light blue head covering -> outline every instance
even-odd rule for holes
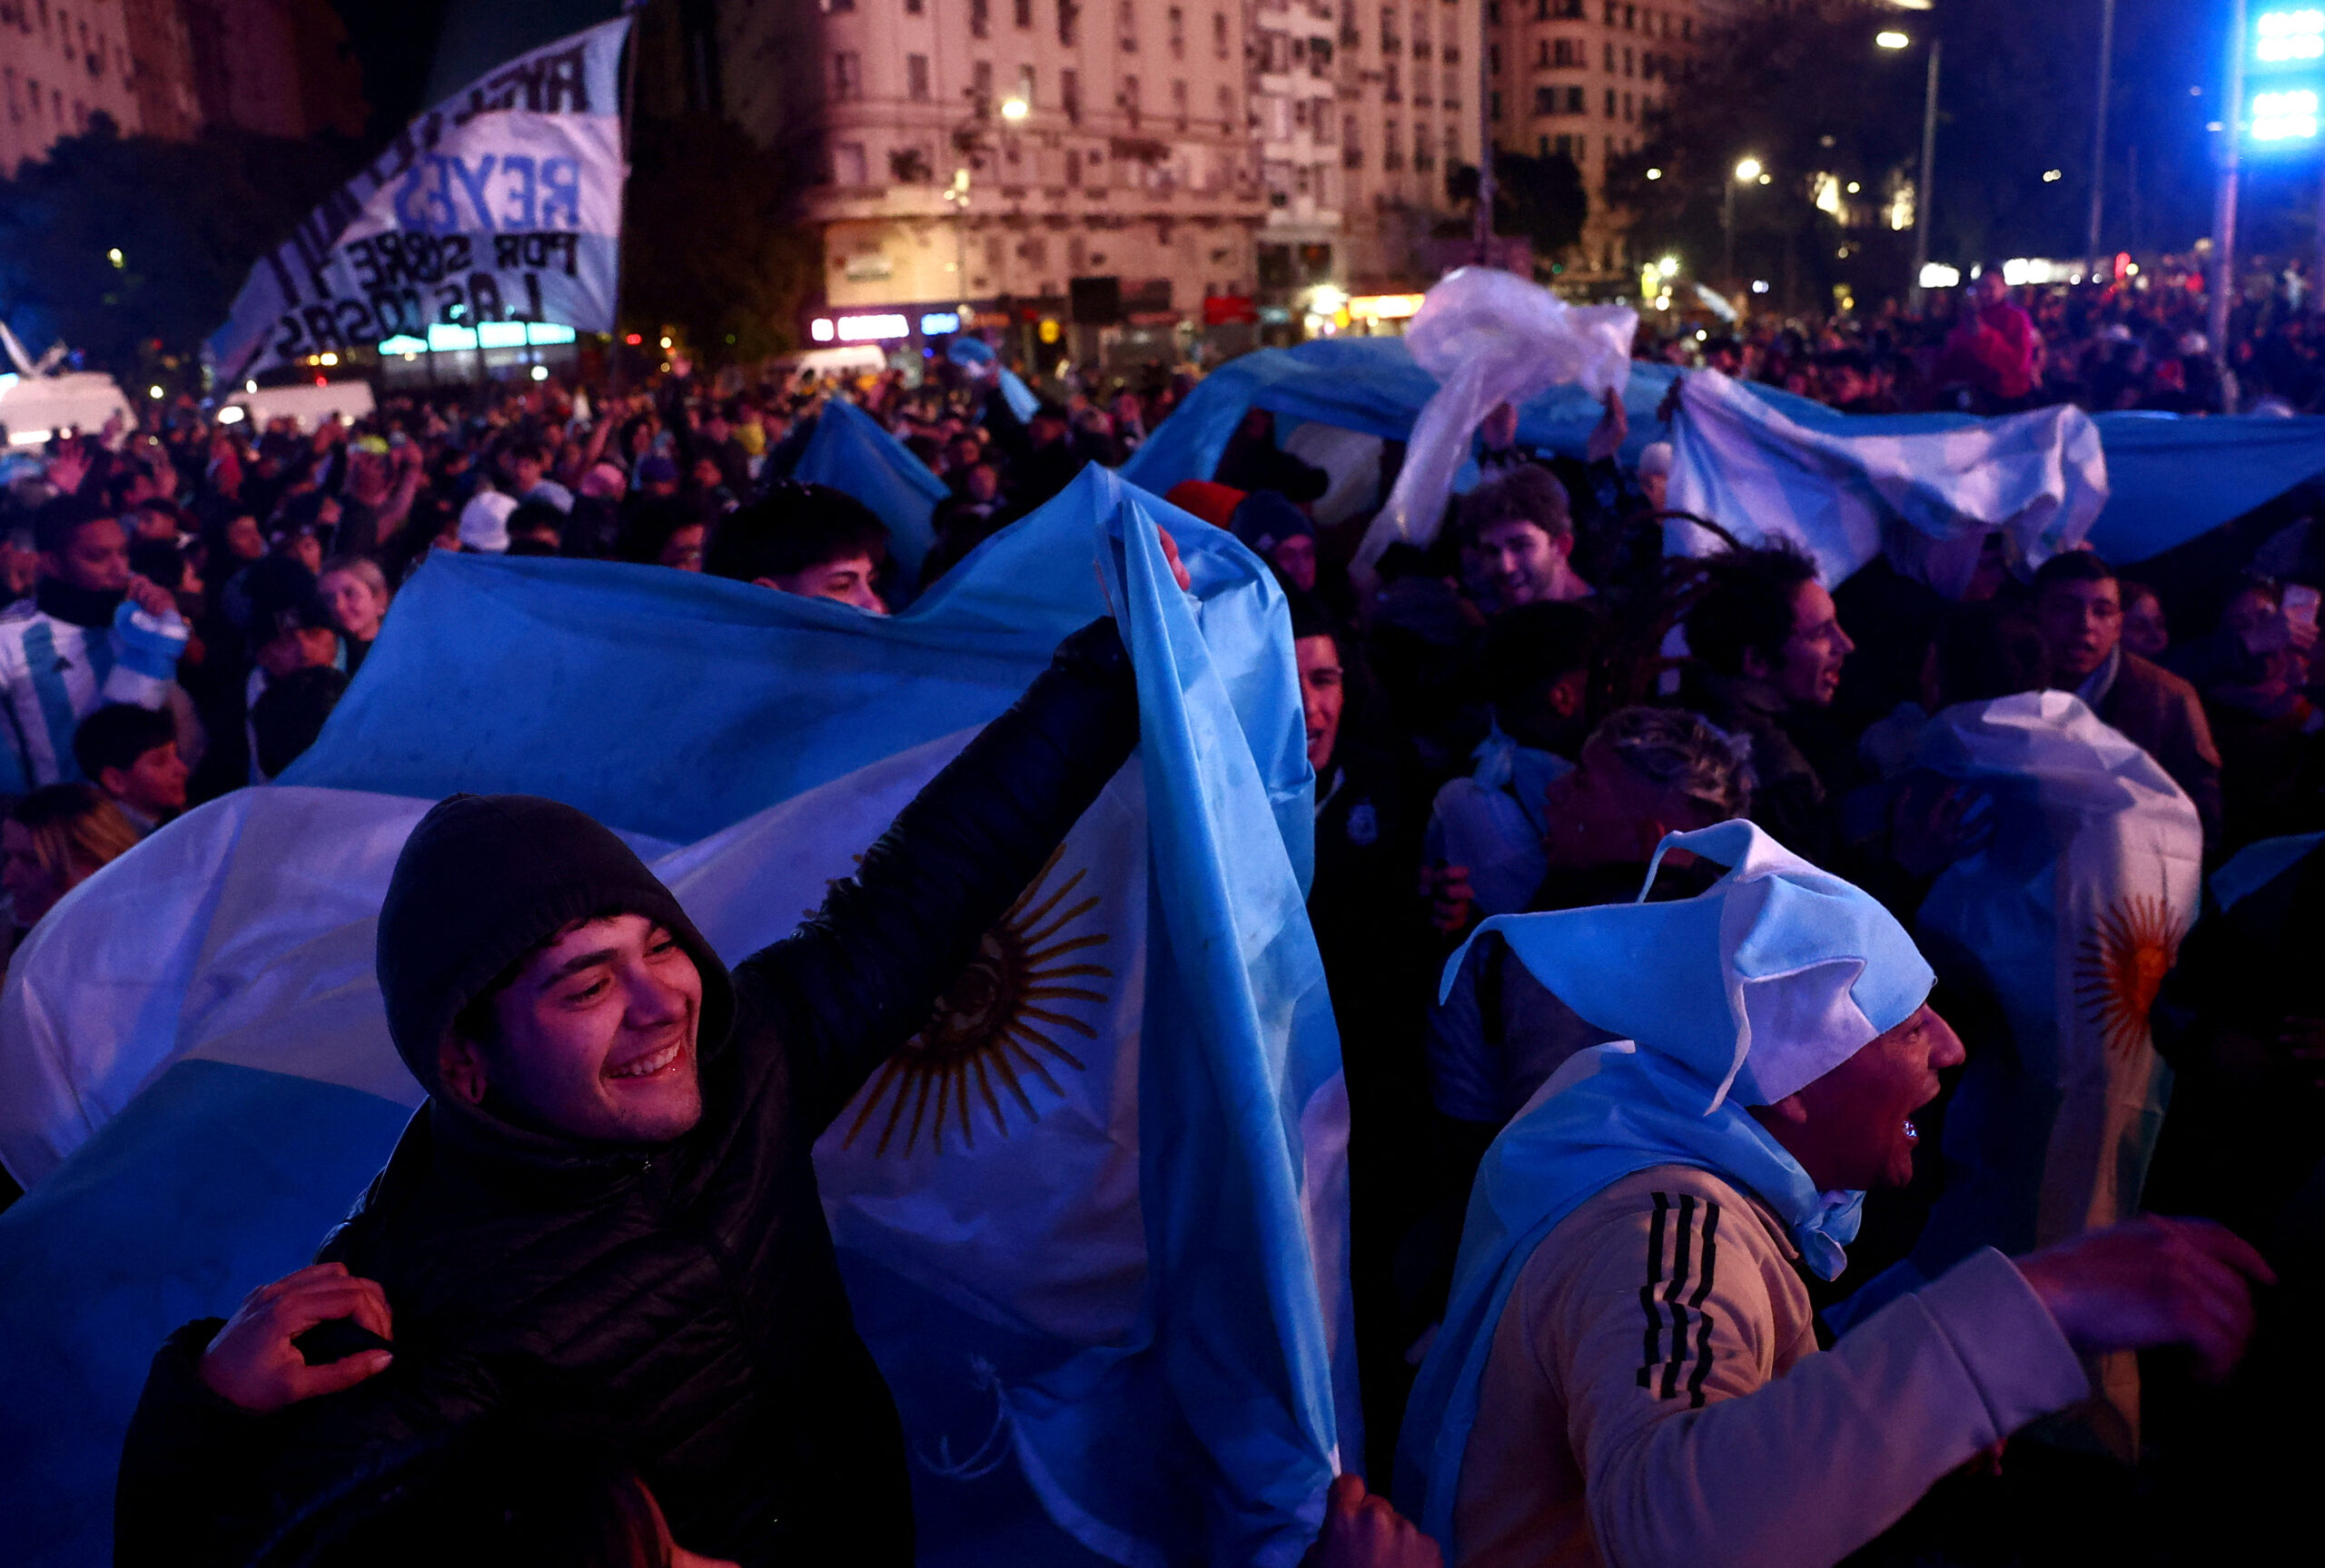
[[[1531,974],[1585,1020],[1688,1069],[1707,1083],[1707,1115],[1734,1091],[1748,1104],[1773,1104],[1824,1074],[1876,1036],[1911,1018],[1927,998],[1934,975],[1901,924],[1870,895],[1793,854],[1754,824],[1738,819],[1662,841],[1637,902],[1489,918],[1471,938],[1497,932]],[[1677,847],[1732,869],[1696,899],[1658,903],[1644,902],[1665,853]],[[1443,989],[1449,991],[1467,946],[1446,967]]]
[[[1667,836],[1647,876],[1649,888],[1666,851],[1679,847],[1731,869],[1697,898],[1491,918],[1478,932],[1498,931],[1524,966],[1586,1021],[1630,1039],[1587,1050],[1569,1061],[1501,1133],[1481,1163],[1471,1194],[1449,1308],[1414,1386],[1399,1446],[1397,1503],[1454,1557],[1452,1525],[1460,1471],[1499,1317],[1518,1277],[1544,1238],[1581,1203],[1622,1178],[1665,1164],[1705,1169],[1757,1198],[1783,1223],[1807,1266],[1827,1279],[1840,1274],[1857,1228],[1863,1193],[1824,1192],[1745,1107],[1781,1100],[1918,1011],[1934,978],[1899,922],[1861,890],[1800,860],[1747,822]]]

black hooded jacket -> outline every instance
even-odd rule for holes
[[[799,930],[727,972],[666,889],[612,833],[572,808],[529,797],[454,797],[428,814],[402,853],[381,918],[379,969],[391,1033],[416,1077],[434,1090],[438,1044],[462,1006],[566,922],[619,911],[645,914],[675,934],[702,971],[702,1122],[682,1138],[652,1149],[582,1146],[433,1095],[322,1257],[384,1285],[395,1317],[394,1365],[355,1388],[257,1417],[210,1395],[193,1368],[218,1320],[187,1325],[158,1355],[124,1448],[116,1506],[116,1562],[183,1564],[241,1562],[278,1521],[369,1460],[496,1411],[617,1434],[688,1548],[750,1563],[909,1563],[912,1511],[898,1422],[882,1378],[854,1330],[809,1161],[813,1142],[876,1067],[924,1025],[937,997],[1134,747],[1137,715],[1129,662],[1111,621],[1069,637],[1050,669],[928,785]]]

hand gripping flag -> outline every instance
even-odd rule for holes
[[[1093,468],[1048,507],[990,541],[897,618],[655,567],[440,557],[416,577],[323,739],[277,786],[240,792],[170,825],[74,892],[19,952],[0,1003],[0,1156],[31,1191],[0,1218],[0,1561],[33,1565],[103,1560],[122,1431],[161,1336],[302,1263],[383,1159],[419,1093],[390,1047],[371,964],[376,912],[398,849],[429,802],[454,789],[534,791],[571,801],[625,832],[730,962],[786,932],[934,773],[1031,681],[1064,634],[1113,606],[1138,670],[1142,747],[995,929],[915,1040],[873,1077],[817,1145],[818,1177],[859,1323],[904,1415],[925,1561],[1294,1563],[1312,1536],[1339,1455],[1358,1453],[1345,1258],[1345,1101],[1323,977],[1302,904],[1310,785],[1285,608],[1268,572],[1239,545]],[[1154,529],[1163,520],[1184,537],[1196,595],[1174,587]]]
[[[612,329],[624,174],[617,63],[630,23],[627,15],[514,58],[419,118],[257,263],[204,353],[221,380],[231,383],[322,351],[368,346],[399,336],[480,349],[525,345],[535,323],[599,332]]]

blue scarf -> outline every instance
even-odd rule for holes
[[[1808,1267],[1825,1279],[1836,1277],[1846,1265],[1843,1247],[1857,1235],[1863,1193],[1826,1194],[1742,1106],[1726,1099],[1707,1116],[1700,1109],[1713,1086],[1671,1059],[1619,1041],[1584,1051],[1568,1064],[1500,1134],[1480,1165],[1468,1209],[1449,1308],[1415,1384],[1400,1436],[1396,1501],[1452,1558],[1454,1514],[1464,1453],[1476,1417],[1497,1324],[1520,1272],[1548,1233],[1588,1198],[1627,1176],[1666,1164],[1703,1169],[1756,1197],[1783,1220]]]

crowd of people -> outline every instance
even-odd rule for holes
[[[1215,468],[1169,498],[1265,560],[1284,589],[1316,786],[1312,921],[1341,1031],[1351,1109],[1352,1276],[1368,1449],[1332,1494],[1319,1563],[1519,1563],[2032,1561],[2070,1539],[2169,1560],[2205,1488],[2249,1462],[2241,1498],[2284,1464],[2251,1425],[2316,1382],[2306,1356],[2234,1370],[2248,1341],[2316,1303],[2325,1033],[2299,938],[2325,911],[2325,857],[2296,854],[2234,918],[2207,911],[2155,1007],[2155,1040],[2182,1078],[2152,1185],[2197,1220],[2138,1219],[2009,1259],[1989,1250],[1832,1339],[1837,1195],[1869,1190],[1853,1281],[1909,1251],[1934,1172],[1913,1160],[1968,1056],[2014,1047],[1914,946],[1915,913],[1937,877],[1988,843],[1981,801],[1913,764],[1915,735],[1953,705],[2063,691],[2149,754],[2196,808],[2209,868],[2257,841],[2325,830],[2325,718],[2310,698],[2320,572],[2300,492],[2136,572],[2081,549],[2030,564],[1994,534],[1966,583],[1937,584],[1903,550],[1836,584],[1780,545],[1676,561],[1660,550],[1666,448],[1624,466],[1619,401],[1584,457],[1532,452],[1502,409],[1477,434],[1479,478],[1435,541],[1352,566],[1372,508],[1319,523],[1327,481],[1255,410]],[[414,833],[381,915],[381,976],[396,1043],[432,1105],[321,1261],[163,1346],[124,1460],[121,1561],[373,1563],[457,1536],[561,1563],[909,1559],[910,1511],[894,1415],[848,1323],[805,1153],[1136,744],[1126,653],[1101,623],[924,794],[816,920],[730,974],[634,855],[578,812],[515,797],[446,802]],[[627,392],[544,384],[388,400],[363,419],[252,429],[176,404],[139,428],[54,440],[0,491],[0,786],[11,944],[73,887],[192,804],[282,774],[318,735],[412,580],[440,552],[614,559],[886,612],[1096,464],[1119,465],[1186,398],[1191,375],[1065,393],[1023,416],[975,361],[868,381],[852,395],[944,482],[933,551],[908,582],[877,515],[840,490],[789,478],[831,389],[665,379]],[[1692,345],[1706,363],[1865,412],[1955,401],[1988,412],[2070,395],[2104,408],[2204,405],[2187,311],[2165,291],[2019,309],[1993,274],[1943,343],[1790,330]],[[1619,1095],[1687,1099],[1650,1062],[1692,1061],[1691,974],[1739,974],[1739,931],[1825,978],[1783,1001],[1685,1129],[1640,1132]],[[2182,1345],[2223,1388],[2155,1361],[2144,1446],[2102,1457],[2077,1440],[2088,1356]],[[2266,384],[2305,408],[2317,392],[2303,334],[2255,339]],[[1569,1120],[1588,1111],[1622,1121],[1621,1157],[1577,1163]],[[1529,954],[1535,931],[1609,959],[1605,985]],[[2028,1555],[1994,1554],[1986,1530],[2006,1516]]]

